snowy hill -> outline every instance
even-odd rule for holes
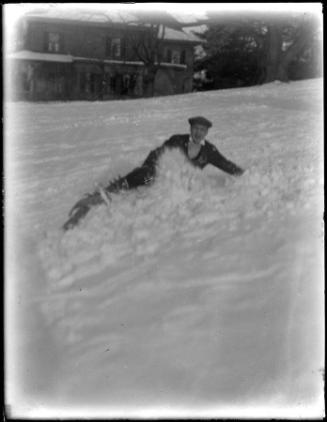
[[[323,416],[323,406],[323,199],[322,80],[311,80],[286,84],[274,83],[259,87],[206,92],[159,98],[125,101],[34,104],[28,103],[10,103],[5,106],[6,235],[6,301],[8,316],[8,401],[14,415],[33,416],[192,416],[231,417],[244,416]],[[149,151],[173,134],[188,132],[187,117],[202,114],[214,122],[208,137],[224,155],[247,170],[244,175],[236,179],[212,167],[201,171],[191,168],[176,151],[165,154],[160,163],[159,178],[153,186],[114,196],[110,210],[103,205],[93,209],[77,228],[64,234],[60,229],[72,205],[86,192],[92,191],[96,182],[104,183],[140,164]]]

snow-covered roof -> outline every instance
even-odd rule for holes
[[[179,22],[185,27],[190,26],[198,26],[204,24],[202,23],[208,20],[206,13],[201,13],[203,14],[197,13],[180,13],[174,12],[174,18]]]
[[[71,55],[63,54],[42,53],[30,51],[28,50],[24,50],[12,53],[7,56],[8,59],[33,60],[45,61],[54,62],[59,62],[70,63],[73,61],[73,57]]]
[[[176,30],[171,28],[165,27],[164,39],[168,41],[179,41],[195,43],[202,43],[202,40],[191,32],[187,33],[182,30]],[[160,32],[159,30],[159,37],[162,33],[162,27]]]

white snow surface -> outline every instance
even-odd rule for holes
[[[111,417],[172,416],[251,417],[264,416],[319,417],[323,415],[323,315],[324,309],[323,260],[323,134],[322,79],[286,83],[276,83],[262,86],[129,101],[46,103],[5,103],[6,341],[6,399],[14,415],[41,417]],[[187,118],[193,115],[203,115],[214,122],[208,137],[224,155],[246,170],[243,176],[234,178],[211,166],[202,171],[192,167],[178,151],[167,152],[161,160],[158,177],[154,185],[114,196],[110,208],[104,205],[93,208],[77,228],[65,233],[60,229],[70,208],[84,193],[93,191],[95,182],[106,183],[140,165],[148,153],[173,134],[188,132]]]

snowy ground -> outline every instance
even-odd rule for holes
[[[285,84],[275,83],[264,86],[131,101],[26,104],[7,104],[5,110],[6,254],[6,338],[7,400],[15,416],[50,416],[205,416],[323,416],[323,180],[322,79]],[[149,150],[159,145],[172,134],[188,132],[187,117],[199,114],[204,115],[215,123],[208,137],[226,156],[248,171],[240,178],[233,178],[210,166],[202,172],[191,167],[178,152],[166,153],[160,164],[160,175],[154,186],[114,196],[111,208],[100,206],[91,212],[78,228],[64,234],[60,230],[72,205],[98,182],[107,183],[112,177],[125,173],[143,161]]]

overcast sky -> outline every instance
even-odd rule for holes
[[[70,8],[85,8],[103,11],[118,8],[124,10],[162,10],[185,14],[185,13],[199,17],[204,16],[206,11],[240,11],[244,10],[249,11],[289,11],[301,11],[315,13],[322,13],[322,4],[318,2],[314,3],[188,3],[141,3],[131,4],[93,3],[26,3],[8,4],[4,5],[4,15],[5,23],[15,20],[28,11],[32,9],[38,9],[51,7]]]

